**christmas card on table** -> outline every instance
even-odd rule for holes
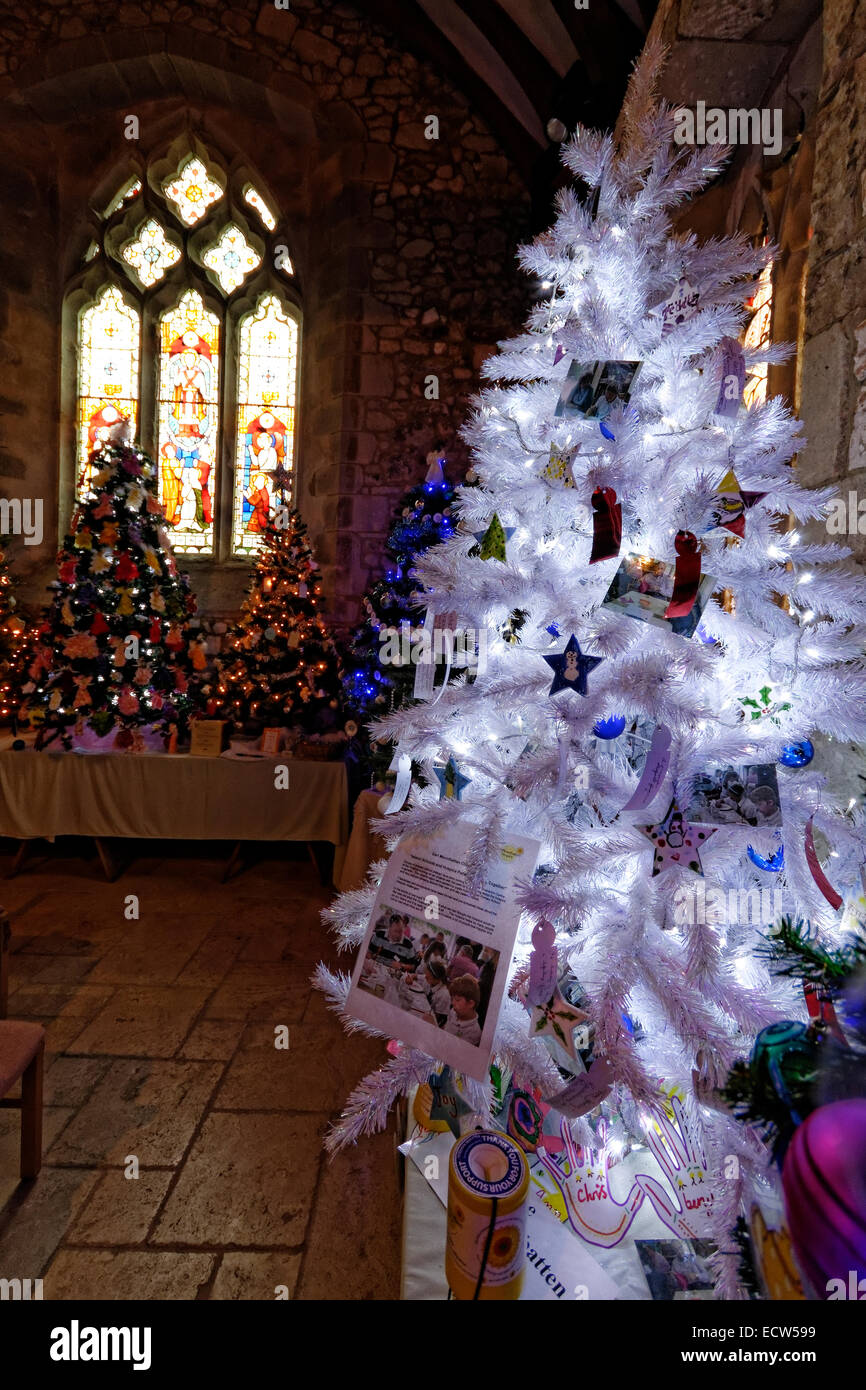
[[[510,835],[479,884],[473,888],[465,856],[472,829],[463,819],[435,836],[405,835],[392,855],[377,895],[355,970],[346,1008],[349,1014],[483,1082],[487,1077],[495,1028],[520,917],[515,892],[518,880],[531,878],[539,849],[538,841]]]

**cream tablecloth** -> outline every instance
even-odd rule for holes
[[[0,835],[22,839],[72,835],[76,836],[175,839],[326,841],[338,846],[346,843],[349,831],[346,770],[343,762],[326,762],[193,757],[189,755],[80,754],[26,751],[0,751]],[[281,762],[289,769],[288,789],[276,788],[274,770]]]

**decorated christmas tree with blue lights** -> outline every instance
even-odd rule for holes
[[[444,475],[442,451],[434,451],[427,457],[428,469],[424,481],[411,489],[403,498],[389,532],[385,549],[390,561],[384,575],[369,587],[362,600],[364,622],[352,634],[345,662],[344,686],[349,703],[361,712],[363,718],[376,718],[401,706],[412,697],[416,668],[409,662],[399,665],[382,661],[383,643],[391,630],[409,630],[410,641],[424,620],[424,605],[415,598],[416,583],[413,565],[417,557],[454,534],[453,506],[454,488]]]

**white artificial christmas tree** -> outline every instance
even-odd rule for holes
[[[773,248],[756,249],[741,236],[700,242],[671,232],[671,211],[718,173],[727,150],[676,146],[673,111],[654,97],[660,54],[649,47],[631,81],[617,139],[580,128],[562,158],[590,192],[561,191],[553,228],[519,253],[522,265],[542,286],[524,332],[484,365],[487,382],[465,432],[480,485],[458,489],[462,530],[418,561],[418,572],[429,607],[488,634],[487,669],[381,721],[375,728],[424,769],[406,808],[387,818],[388,833],[431,833],[460,819],[469,860],[479,872],[511,832],[541,840],[540,868],[521,891],[523,914],[510,979],[526,979],[533,926],[545,920],[555,927],[564,990],[572,977],[591,1025],[593,1057],[606,1059],[615,1083],[605,1102],[573,1124],[577,1140],[603,1148],[603,1134],[656,1149],[666,1093],[682,1095],[696,1145],[716,1179],[708,1225],[720,1248],[715,1267],[719,1294],[737,1296],[736,1260],[729,1237],[748,1183],[759,1183],[768,1154],[711,1094],[767,1024],[807,1018],[802,994],[791,980],[771,977],[757,952],[778,911],[808,920],[829,946],[841,939],[831,884],[852,879],[863,853],[862,821],[804,753],[799,767],[779,763],[783,753],[819,732],[838,740],[866,739],[866,584],[836,544],[805,544],[796,527],[822,516],[834,492],[801,488],[791,462],[803,438],[782,400],[738,406],[744,368],[785,358],[780,347],[736,355],[750,293]],[[328,1142],[332,1149],[381,1127],[395,1098],[427,1078],[437,1060],[405,1046],[355,1091]],[[566,1084],[544,1040],[531,1037],[527,1010],[511,990],[500,1011],[493,1061],[548,1098]],[[365,890],[343,894],[327,915],[346,949],[363,939],[382,864]],[[773,815],[773,788],[713,783],[721,768],[776,767],[779,805]],[[701,778],[723,819],[698,836],[684,813]],[[471,781],[459,799],[444,799],[433,768],[451,758]],[[475,547],[496,512],[507,537],[505,558],[482,558]],[[491,743],[509,733],[525,735],[531,747],[511,765]],[[319,982],[342,1013],[349,980],[319,967]],[[490,1123],[491,1087],[469,1082],[465,1093],[483,1123]],[[593,561],[593,493],[610,521],[595,534],[608,558]],[[652,597],[653,560],[666,563],[668,606]],[[630,565],[634,586],[618,606],[610,586]],[[661,780],[647,801],[647,751]],[[645,1181],[646,1200],[664,1209],[659,1187]],[[508,623],[517,610],[523,614],[516,642]],[[605,372],[601,363],[642,364]],[[757,922],[744,905],[761,901]]]

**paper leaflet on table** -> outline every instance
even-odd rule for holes
[[[433,836],[404,835],[392,854],[378,890],[362,947],[359,953],[346,1006],[347,1013],[478,1080],[486,1081],[496,1024],[521,914],[515,899],[516,881],[531,879],[540,846],[536,840],[510,834],[478,887],[472,888],[464,857],[474,827],[462,819]]]
[[[597,1262],[587,1247],[537,1199],[531,1189],[527,1209],[525,1273],[521,1301],[568,1301],[577,1298],[612,1300],[620,1296],[618,1287]],[[399,1151],[409,1158],[426,1179],[443,1205],[447,1207],[449,1154],[454,1141],[450,1133],[424,1134],[401,1145]]]

